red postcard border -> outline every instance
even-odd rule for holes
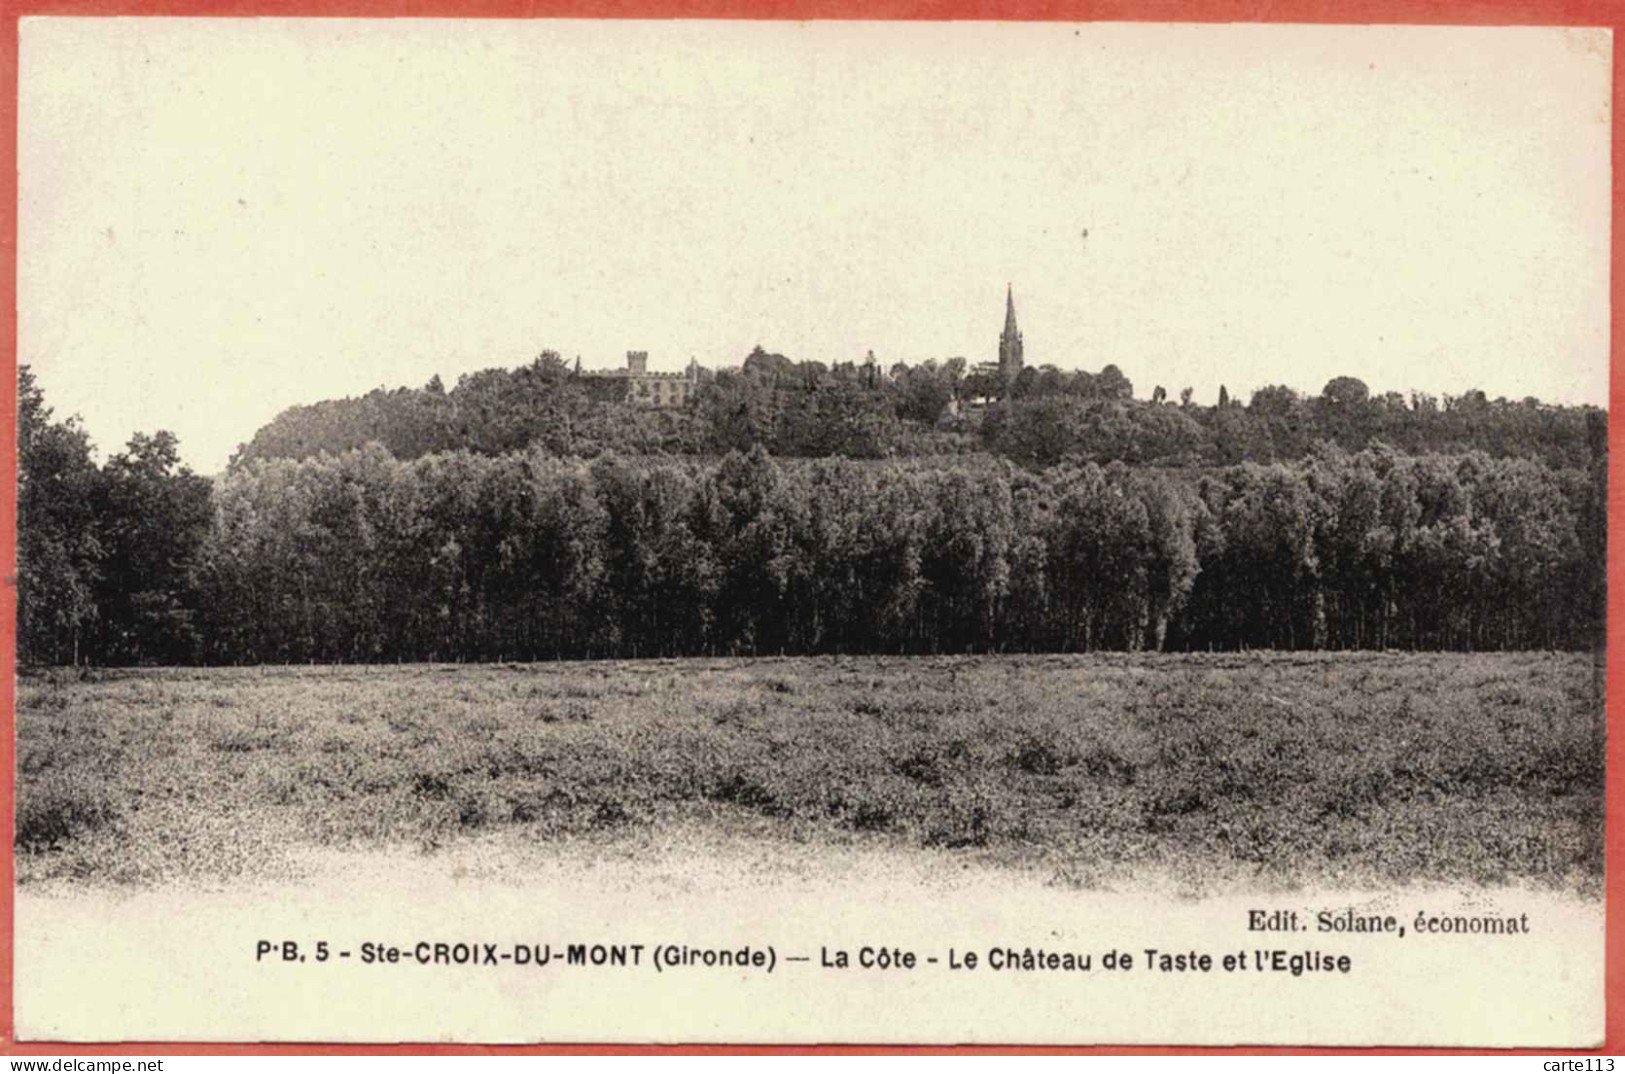
[[[1612,161],[1610,458],[1625,454],[1625,381],[1617,375],[1625,350],[1625,245],[1617,222],[1625,215],[1625,84],[1619,31],[1625,26],[1624,0],[1093,0],[0,0],[5,38],[0,50],[0,130],[10,163],[0,173],[0,292],[0,327],[9,374],[0,383],[0,644],[0,833],[13,831],[15,734],[17,222],[18,19],[34,15],[106,16],[775,19],[1091,21],[1603,26],[1615,30],[1612,114]],[[894,1053],[920,1054],[1305,1055],[1581,1055],[1620,1054],[1625,1045],[1625,879],[1616,867],[1606,877],[1605,985],[1607,1000],[1604,1044],[1592,1051],[1379,1048],[1042,1046],[688,1045],[370,1045],[158,1042],[85,1044],[16,1041],[13,1004],[13,863],[10,839],[2,839],[0,870],[0,1054],[17,1055],[342,1055],[859,1054]],[[1610,863],[1624,862],[1625,735],[1621,735],[1617,700],[1625,686],[1625,660],[1609,659],[1607,673],[1608,711],[1606,856]],[[1609,474],[1608,634],[1615,638],[1625,624],[1625,476],[1612,466]]]

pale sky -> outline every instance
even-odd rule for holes
[[[621,365],[626,349],[648,349],[651,369],[737,364],[756,343],[799,360],[995,358],[1007,282],[1014,286],[1028,363],[1094,370],[1116,362],[1141,395],[1191,386],[1199,403],[1277,382],[1315,393],[1334,375],[1357,375],[1373,389],[1607,403],[1610,34],[1592,30],[1018,24],[236,20],[28,18],[21,26],[19,347],[60,416],[79,413],[104,455],[139,431],[170,428],[195,469],[216,473],[237,445],[287,406],[525,362],[546,347],[591,366]]]

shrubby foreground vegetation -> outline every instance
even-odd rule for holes
[[[1595,893],[1601,886],[1604,784],[1597,668],[1579,654],[1251,654],[739,659],[519,665],[32,672],[19,683],[17,840],[19,879],[138,883],[276,873],[301,846],[433,848],[461,835],[508,832],[525,839],[601,838],[693,822],[729,834],[940,848],[1083,885],[1136,884],[1159,872],[1192,883],[1520,882]]]

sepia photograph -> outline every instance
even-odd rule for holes
[[[21,1041],[194,1041],[1594,1046],[1602,1042],[1613,34],[1606,28],[1099,23],[26,17],[19,23],[14,1006]]]

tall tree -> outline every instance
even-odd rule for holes
[[[79,663],[85,634],[98,615],[95,597],[104,555],[94,511],[94,498],[101,478],[92,459],[90,442],[77,417],[55,422],[29,366],[19,367],[17,536],[18,576],[18,662],[25,664]]]
[[[187,661],[199,640],[190,590],[197,555],[206,538],[212,517],[211,483],[180,463],[177,438],[165,430],[152,435],[136,434],[122,452],[111,457],[104,466],[96,502],[105,554],[97,591],[101,612],[96,631],[101,659],[110,663],[177,663]]]

